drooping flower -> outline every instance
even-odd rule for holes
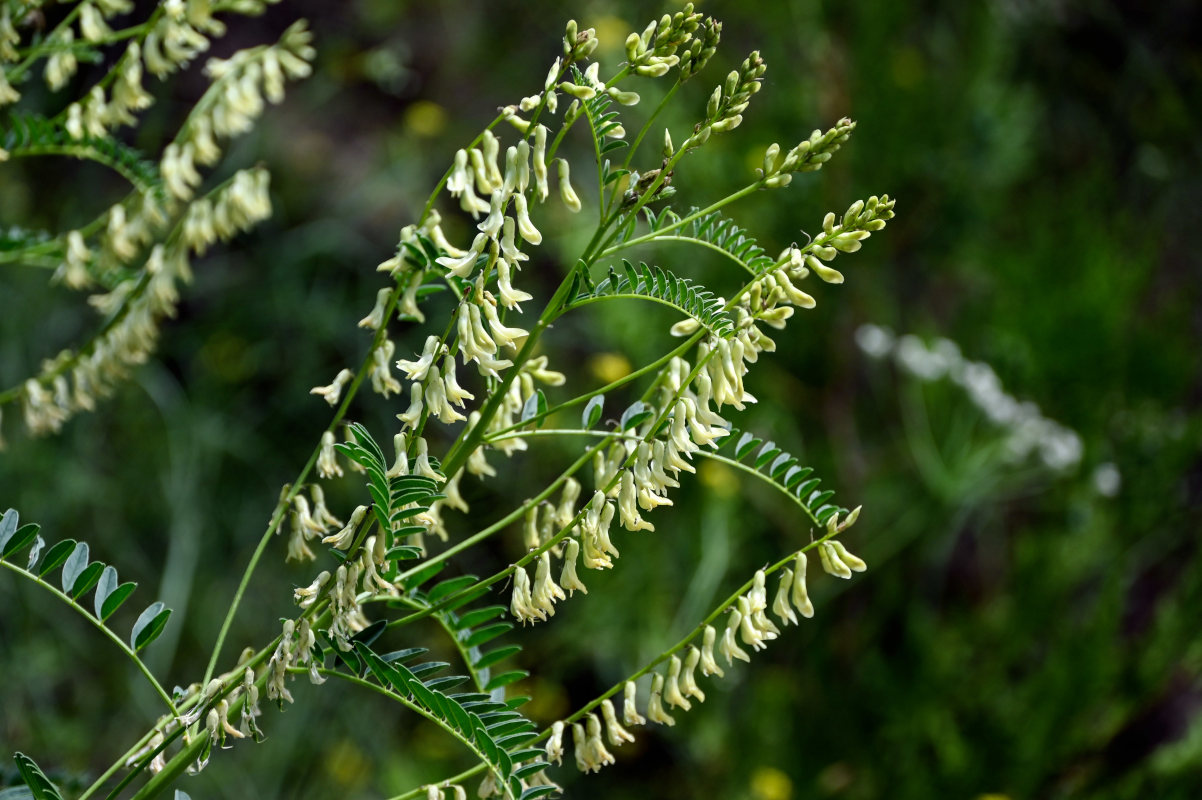
[[[789,598],[794,576],[792,569],[785,567],[782,572],[777,592],[774,599],[772,610],[785,625],[799,623],[793,608],[789,602]]]
[[[814,614],[814,608],[808,595],[806,583],[807,558],[804,552],[799,552],[795,558],[790,599],[793,605],[801,615],[807,618],[812,618]]]
[[[310,390],[310,394],[319,395],[332,407],[337,405],[341,396],[342,391],[345,386],[355,375],[348,369],[342,369],[337,375],[332,383],[326,386],[315,387]]]
[[[637,684],[632,680],[627,680],[624,686],[623,721],[628,725],[644,725],[647,721],[638,711],[636,702],[637,698]]]
[[[560,577],[560,584],[571,596],[575,590],[579,590],[586,595],[589,591],[577,575],[576,563],[580,553],[580,543],[574,538],[569,538],[566,547],[563,565]]]
[[[612,701],[607,697],[601,704],[602,715],[606,725],[607,738],[611,746],[620,746],[625,742],[634,742],[634,737],[619,722],[616,717],[616,713]]]
[[[668,674],[664,684],[664,700],[669,704],[687,711],[691,709],[691,703],[681,692],[679,684],[682,663],[678,656],[673,655],[670,660]]]
[[[545,747],[545,752],[547,761],[558,765],[562,764],[563,748],[563,744],[562,740],[565,726],[563,721],[557,721],[552,724],[550,736]]]
[[[684,695],[694,697],[700,702],[705,702],[705,693],[697,686],[694,676],[694,671],[701,660],[703,654],[694,646],[690,646],[689,652],[686,658],[680,684]]]
[[[847,579],[851,578],[853,572],[848,565],[843,562],[838,553],[831,542],[821,542],[818,546],[821,565],[826,572],[836,577]]]
[[[731,609],[727,627],[724,632],[719,648],[720,652],[726,657],[728,664],[733,665],[733,660],[737,658],[750,663],[750,656],[737,645],[736,635],[742,623],[743,615],[738,609]]]
[[[675,726],[675,720],[663,709],[662,698],[664,683],[664,676],[656,672],[653,676],[649,698],[647,716],[652,722],[671,726]]]
[[[550,550],[541,553],[531,597],[531,605],[546,616],[554,615],[554,601],[566,599],[565,591],[555,583],[550,574]]]
[[[321,446],[316,466],[319,476],[326,479],[343,475],[342,467],[337,463],[334,447],[335,437],[333,431],[325,431],[321,438]]]

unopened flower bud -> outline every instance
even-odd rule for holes
[[[820,560],[824,570],[830,574],[840,578],[849,579],[852,575],[852,571],[848,565],[843,562],[834,546],[831,542],[823,542],[819,544],[819,550]]]
[[[863,560],[849,552],[841,541],[836,539],[829,542],[831,547],[834,552],[845,565],[854,572],[862,572],[867,569],[867,565]]]
[[[556,160],[557,165],[561,197],[565,205],[573,212],[579,212],[582,207],[581,202],[574,191],[570,181],[570,167],[567,161],[561,158]]]

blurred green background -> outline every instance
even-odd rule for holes
[[[677,170],[678,204],[705,204],[744,184],[770,141],[788,146],[847,115],[860,126],[825,170],[749,200],[733,213],[774,253],[859,197],[886,192],[898,199],[897,218],[860,253],[838,259],[846,284],[812,287],[819,307],[796,316],[750,384],[762,402],[734,422],[793,450],[863,515],[846,540],[871,566],[847,585],[813,574],[816,616],[707,689],[708,702],[618,751],[618,765],[583,778],[569,764],[552,775],[575,798],[1194,798],[1202,795],[1202,580],[1197,542],[1202,516],[1202,236],[1202,175],[1197,121],[1202,73],[1202,8],[1188,0],[1145,3],[1060,0],[700,3],[726,25],[716,61],[684,90],[666,120],[682,139],[713,85],[753,47],[764,53],[769,73],[743,124]],[[572,3],[285,2],[260,19],[234,21],[215,54],[273,38],[298,15],[310,18],[320,52],[315,73],[233,148],[222,172],[262,161],[273,171],[274,219],[197,263],[197,278],[152,362],[97,413],[76,417],[59,437],[29,441],[7,417],[8,448],[0,457],[0,507],[15,506],[51,539],[75,537],[177,611],[149,658],[168,686],[198,679],[223,611],[281,487],[305,460],[329,412],[308,390],[360,358],[368,339],[355,325],[382,284],[375,272],[454,154],[496,111],[540,87],[568,15],[596,28],[611,72],[627,33],[670,7],[604,0]],[[655,516],[656,534],[623,537],[616,571],[585,576],[591,593],[563,605],[552,623],[518,633],[534,719],[549,724],[667,647],[759,566],[808,540],[809,530],[763,486],[707,468]],[[28,752],[66,786],[98,774],[158,713],[135,672],[83,623],[9,577],[0,577],[0,750]],[[268,741],[221,753],[201,776],[180,784],[195,798],[383,798],[468,764],[442,734],[345,686],[295,683],[296,704],[263,719]],[[1007,392],[1080,437],[1081,458],[1065,470],[1003,457],[1007,436],[950,380],[924,381],[857,348],[855,332],[864,323],[957,343],[965,358],[990,364]],[[43,272],[9,267],[0,272],[0,386],[9,386],[89,328],[81,298],[46,288]],[[72,161],[0,164],[0,223],[66,230],[121,195],[118,183]],[[619,353],[637,365],[663,351],[669,317],[610,308],[563,321],[547,352],[575,387],[594,388],[623,367]],[[280,539],[237,622],[226,656],[272,635],[311,566],[284,565]],[[495,519],[506,497],[525,497],[574,451],[552,446],[526,454],[498,479],[465,487],[478,519]],[[547,295],[588,232],[589,220],[552,216],[522,281]],[[195,68],[164,91],[135,141],[154,152],[204,85]],[[726,291],[736,280],[721,263],[669,248],[641,256]],[[456,567],[481,573],[514,558],[522,546],[517,531]],[[358,415],[387,440],[396,410],[370,400]],[[350,479],[327,490],[337,511],[360,501]],[[399,350],[419,348],[424,332],[398,333]]]

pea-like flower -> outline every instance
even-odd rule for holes
[[[602,716],[605,722],[608,740],[611,746],[620,746],[626,742],[634,742],[634,737],[618,722],[612,701],[608,698],[601,703]]]
[[[669,704],[687,711],[691,709],[691,702],[682,694],[679,684],[679,679],[682,667],[682,662],[678,656],[673,655],[670,660],[668,674],[664,684],[664,699]]]
[[[664,685],[664,676],[656,672],[653,677],[649,696],[647,717],[653,722],[670,726],[675,726],[675,720],[663,708],[662,698]]]
[[[581,549],[580,542],[574,538],[569,538],[566,547],[563,565],[560,577],[560,585],[572,596],[577,589],[588,594],[587,588],[577,575],[576,565]]]
[[[624,686],[623,721],[628,725],[641,725],[646,724],[647,720],[643,716],[639,714],[637,707],[637,684],[632,680],[627,680]]]

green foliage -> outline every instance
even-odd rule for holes
[[[436,493],[440,481],[424,475],[409,474],[390,478],[386,475],[388,468],[380,447],[361,424],[351,423],[349,427],[355,441],[337,444],[335,448],[350,459],[362,466],[368,477],[367,489],[373,500],[372,511],[388,539],[389,549],[399,546],[404,537],[419,532],[422,528],[407,524],[414,516],[429,510],[432,503],[446,497]],[[434,470],[438,471],[438,462],[434,458],[430,463]],[[396,551],[398,559],[407,551]]]
[[[622,125],[620,112],[612,108],[613,100],[608,94],[600,93],[584,102],[583,106],[589,122],[593,140],[598,156],[598,164],[607,155],[629,146],[623,137],[607,138],[618,132]],[[607,185],[628,172],[621,170],[610,171],[607,165],[604,169],[602,185]],[[578,86],[589,86],[580,70],[573,68],[573,76]]]
[[[680,242],[698,245],[718,251],[752,275],[759,274],[776,263],[747,231],[719,211],[703,212],[694,206],[682,217],[670,208],[664,208],[658,213],[651,209],[642,210],[649,230],[638,238],[654,237],[656,242]],[[637,217],[632,216],[619,231],[614,246],[619,246],[632,239],[639,229],[636,225]]]
[[[439,661],[408,666],[403,662],[419,654],[411,651],[395,654],[378,655],[361,642],[355,648],[367,671],[393,696],[411,706],[433,721],[489,766],[504,796],[516,800],[539,796],[524,793],[520,778],[541,770],[548,766],[541,758],[541,749],[524,747],[533,737],[538,728],[514,709],[513,704],[494,700],[487,694],[478,692],[448,694],[442,689],[467,680],[466,676],[446,676],[424,679],[425,675],[440,672],[448,665]]]
[[[19,752],[14,755],[14,760],[20,773],[34,800],[63,800],[62,796],[56,787],[45,775],[35,762],[28,756]]]
[[[604,409],[604,395],[597,395],[589,400],[582,413],[581,424],[584,429],[591,429],[595,427],[600,420]]]
[[[770,440],[766,442],[747,432],[732,429],[729,435],[724,438],[717,453],[726,455],[707,455],[738,467],[768,482],[785,494],[802,509],[815,525],[822,526],[834,515],[843,516],[850,513],[848,509],[829,503],[834,494],[833,490],[819,491],[821,480],[812,476],[813,468],[800,466],[797,458],[783,450]]]
[[[0,140],[0,147],[8,151],[12,157],[48,155],[66,156],[94,161],[115,171],[128,180],[139,192],[162,194],[162,180],[157,165],[146,158],[143,153],[112,136],[97,137],[88,135],[77,138],[68,133],[63,122],[31,112],[11,112]]]
[[[569,290],[564,312],[587,305],[598,300],[613,299],[640,299],[658,302],[669,306],[694,319],[715,336],[728,339],[735,335],[734,321],[718,297],[707,289],[686,278],[681,278],[658,266],[653,267],[641,262],[637,268],[623,258],[620,272],[610,265],[604,279],[594,282],[586,265],[578,264]]]
[[[40,526],[33,523],[18,527],[19,513],[9,508],[0,519],[0,563],[38,585],[46,588],[94,624],[108,631],[105,623],[130,596],[137,584],[133,582],[119,583],[116,568],[90,559],[89,544],[68,539],[54,544],[42,554],[44,543],[39,534]],[[172,611],[160,600],[141,611],[130,632],[131,657],[160,636]],[[61,593],[45,580],[52,572],[61,567]],[[92,614],[79,601],[94,588]],[[26,564],[22,566],[12,560],[29,547],[30,551]]]

